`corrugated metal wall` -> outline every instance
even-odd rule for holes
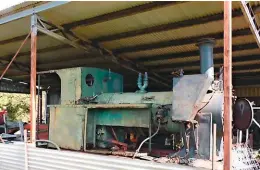
[[[25,154],[26,152],[28,156],[28,169],[31,170],[174,170],[198,170],[198,168],[195,168],[173,164],[163,164],[147,161],[128,159],[130,158],[117,158],[110,156],[96,155],[85,153],[74,152],[68,151],[62,151],[47,149],[37,148],[28,145],[27,153],[25,150],[24,143],[16,144],[4,144],[0,143],[0,170],[26,170],[25,163]]]
[[[260,85],[259,87],[257,86],[252,86],[250,87],[237,87],[235,88],[235,92],[238,97],[260,97]]]
[[[25,170],[25,152],[24,145],[16,145],[0,144],[0,169],[3,170]]]

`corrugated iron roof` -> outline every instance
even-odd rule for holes
[[[39,16],[72,32],[81,39],[82,39],[99,49],[88,52],[70,47],[45,35],[38,35],[38,66],[39,70],[44,70],[69,67],[84,66],[93,66],[105,68],[110,68],[114,71],[119,72],[127,76],[130,74],[127,70],[120,67],[115,68],[113,62],[105,61],[102,57],[105,51],[111,52],[118,58],[126,58],[137,65],[143,67],[148,70],[158,73],[160,77],[168,79],[168,75],[176,68],[183,68],[188,71],[192,70],[199,71],[199,55],[198,48],[195,44],[199,38],[211,36],[216,37],[216,41],[214,59],[216,61],[215,68],[219,67],[222,63],[223,53],[222,54],[223,42],[223,2],[214,1],[212,2],[164,2],[134,1],[104,2],[99,1],[95,2],[72,2],[37,13]],[[233,2],[233,18],[232,22],[233,36],[233,46],[234,72],[235,76],[241,76],[248,73],[260,72],[257,68],[260,51],[257,46],[255,40],[243,15],[240,9],[239,2]],[[30,31],[30,17],[26,17],[4,24],[0,25],[0,60],[7,62],[17,50],[24,37]],[[47,2],[34,1],[36,2],[27,2],[0,12],[0,18],[6,16],[40,5]],[[28,42],[15,62],[27,67],[30,63],[30,45]],[[22,77],[27,72],[17,72],[14,67],[13,70],[8,71],[7,75],[11,77]],[[260,6],[260,2],[249,2],[253,7]],[[1,69],[6,65],[2,64]],[[103,51],[101,54],[99,50]]]

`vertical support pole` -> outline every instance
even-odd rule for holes
[[[239,144],[243,143],[242,142],[243,133],[241,129],[239,132]]]
[[[216,168],[216,135],[217,125],[215,124],[213,124],[213,137],[212,152],[212,170],[215,170]]]
[[[39,104],[40,118],[40,124],[42,124],[43,117],[43,113],[42,115],[43,112],[42,109],[43,111],[42,106],[42,90],[40,90],[40,99]]]
[[[232,129],[231,125],[232,117],[232,28],[231,26],[232,22],[231,17],[232,19],[232,1],[228,0],[230,1],[224,1],[224,170],[231,170],[231,162],[232,136]]]
[[[7,117],[6,119],[7,114],[6,116],[7,113],[5,113],[4,115],[3,113],[4,126],[4,133],[7,134]]]
[[[36,137],[36,114],[37,116],[36,111],[36,67],[37,49],[37,17],[35,14],[31,16],[31,65],[30,84],[30,120],[31,124],[30,131],[30,139],[32,143],[35,143]]]
[[[86,145],[87,131],[87,122],[88,108],[85,113],[84,124],[84,131],[83,135],[84,133],[83,144],[83,151],[86,152]]]
[[[36,134],[36,138],[39,139],[39,130],[40,130],[39,128],[41,120],[41,115],[40,104],[41,100],[40,89],[40,74],[37,75],[38,79],[38,81],[37,85],[38,83],[37,88],[38,86],[37,93],[38,98],[37,107],[37,123]]]
[[[149,128],[149,146],[148,150],[149,148],[149,152],[150,154],[152,150],[151,143],[152,129],[152,116],[151,118],[152,114],[150,111],[150,115]]]
[[[42,108],[41,107],[42,103],[41,105],[42,100],[42,96],[40,86],[41,88],[41,81],[40,83],[41,79],[41,75],[39,73],[38,76],[38,89],[37,94],[38,92],[37,96],[38,94],[38,106],[37,111],[38,109],[38,117],[39,115],[38,120],[40,125],[42,122]]]
[[[48,101],[48,90],[45,90],[44,93],[43,98],[44,96],[44,101],[43,99],[44,103],[43,101],[44,108],[44,112],[43,110],[44,116],[43,115],[45,122],[43,123],[48,124],[49,124],[48,117],[47,112],[48,114],[48,109],[47,105]]]
[[[24,157],[25,161],[24,159],[25,163],[25,165],[24,169],[27,170],[28,170],[28,154],[27,139],[27,130],[24,130],[24,153],[25,153]]]
[[[239,135],[240,137],[239,132],[241,131],[237,130],[237,145],[239,142]]]
[[[248,147],[248,143],[249,133],[249,129],[247,129],[246,132],[246,138],[245,143]]]
[[[24,126],[22,121],[19,121],[19,127],[21,135],[20,140],[23,141],[24,141]]]

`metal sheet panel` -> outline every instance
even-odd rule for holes
[[[196,168],[174,164],[169,164],[157,163],[149,161],[138,160],[129,158],[120,158],[112,156],[96,155],[92,154],[75,152],[69,151],[61,151],[48,149],[36,148],[32,146],[28,145],[28,151],[27,149],[28,159],[28,168],[31,170],[94,170],[113,170],[117,169],[124,170],[131,170],[135,169],[142,170],[196,170],[203,170],[200,168]],[[25,152],[23,142],[17,145],[9,144],[4,144],[0,143],[0,168],[6,170],[25,170],[24,158]],[[12,151],[12,155],[7,155],[8,151]]]
[[[161,48],[152,49],[139,51],[137,52],[131,52],[120,54],[120,56],[122,56],[126,57],[130,59],[135,59],[143,57],[147,57],[157,55],[162,55],[172,53],[176,53],[188,51],[194,51],[198,50],[198,48],[195,43],[190,43],[190,44],[178,46],[173,46]],[[249,36],[245,36],[233,37],[232,42],[233,45],[237,45],[244,44],[252,42],[254,42],[254,37],[251,35],[247,35]],[[223,47],[223,39],[218,39],[220,40],[216,40],[214,47]],[[130,43],[132,47],[132,45],[135,45]],[[150,41],[148,44],[151,43]]]
[[[114,110],[108,109],[98,109],[100,110],[96,110],[90,111],[88,112],[94,114],[96,118],[95,119],[97,125],[117,126],[128,127],[142,127],[147,128],[149,127],[150,119],[150,110],[148,109],[112,109]]]
[[[200,106],[203,99],[212,82],[212,79],[206,75],[202,74],[198,74],[200,75],[186,75],[180,78],[175,78],[174,77],[173,82],[172,113],[172,120],[179,121],[190,121],[194,119],[194,118],[201,106]]]
[[[115,11],[119,11],[124,9],[133,7],[144,4],[150,2],[148,1],[90,1],[86,2],[80,1],[74,1],[67,4],[57,7],[56,9],[52,9],[47,11],[42,12],[39,14],[45,18],[50,19],[55,23],[59,25],[81,20],[94,17],[105,14],[110,13]],[[60,16],[64,16],[65,17],[60,17]]]
[[[49,139],[54,142],[56,143],[62,148],[70,149],[79,150],[83,147],[83,141],[84,133],[83,135],[84,128],[84,124],[85,118],[86,108],[80,107],[65,107],[67,106],[60,107],[56,106],[54,107],[50,107],[50,114],[49,135]]]
[[[208,113],[203,115],[198,115],[198,117],[200,124],[198,128],[198,139],[199,137],[198,148],[199,148],[198,153],[199,154],[201,158],[206,159],[211,159],[212,147],[212,115]],[[217,148],[219,151],[220,147],[220,143]]]
[[[142,44],[151,43],[162,41],[170,40],[174,39],[187,38],[194,36],[205,35],[212,33],[222,32],[223,30],[223,20],[219,20],[219,21],[210,22],[206,24],[199,24],[187,27],[180,28],[167,31],[153,33],[137,36],[111,41],[103,42],[100,44],[107,48],[112,49]],[[232,26],[233,30],[244,29],[242,28],[247,28],[248,26],[246,22],[243,17],[236,17],[232,19]],[[87,34],[89,34],[89,32],[83,32],[82,35]],[[127,25],[122,23],[121,23],[121,25]]]
[[[25,162],[24,154],[25,150],[24,149],[24,145],[10,145],[2,144],[1,142],[0,147],[0,169],[3,170],[3,169],[10,170],[24,170],[24,166]]]
[[[61,104],[75,104],[75,101],[79,100],[81,97],[81,69],[79,66],[78,68],[66,69],[57,70],[56,72],[59,76],[61,80]]]
[[[142,103],[151,103],[160,105],[164,105],[171,104],[172,102],[172,92],[149,92],[147,93],[105,93],[98,96],[95,101],[96,101],[99,103],[120,104],[127,103],[133,104]]]

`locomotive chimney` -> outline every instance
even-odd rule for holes
[[[197,45],[199,46],[200,54],[200,70],[201,74],[206,74],[210,77],[214,78],[214,71],[213,54],[213,50],[215,42],[214,39],[206,38],[200,40]]]

